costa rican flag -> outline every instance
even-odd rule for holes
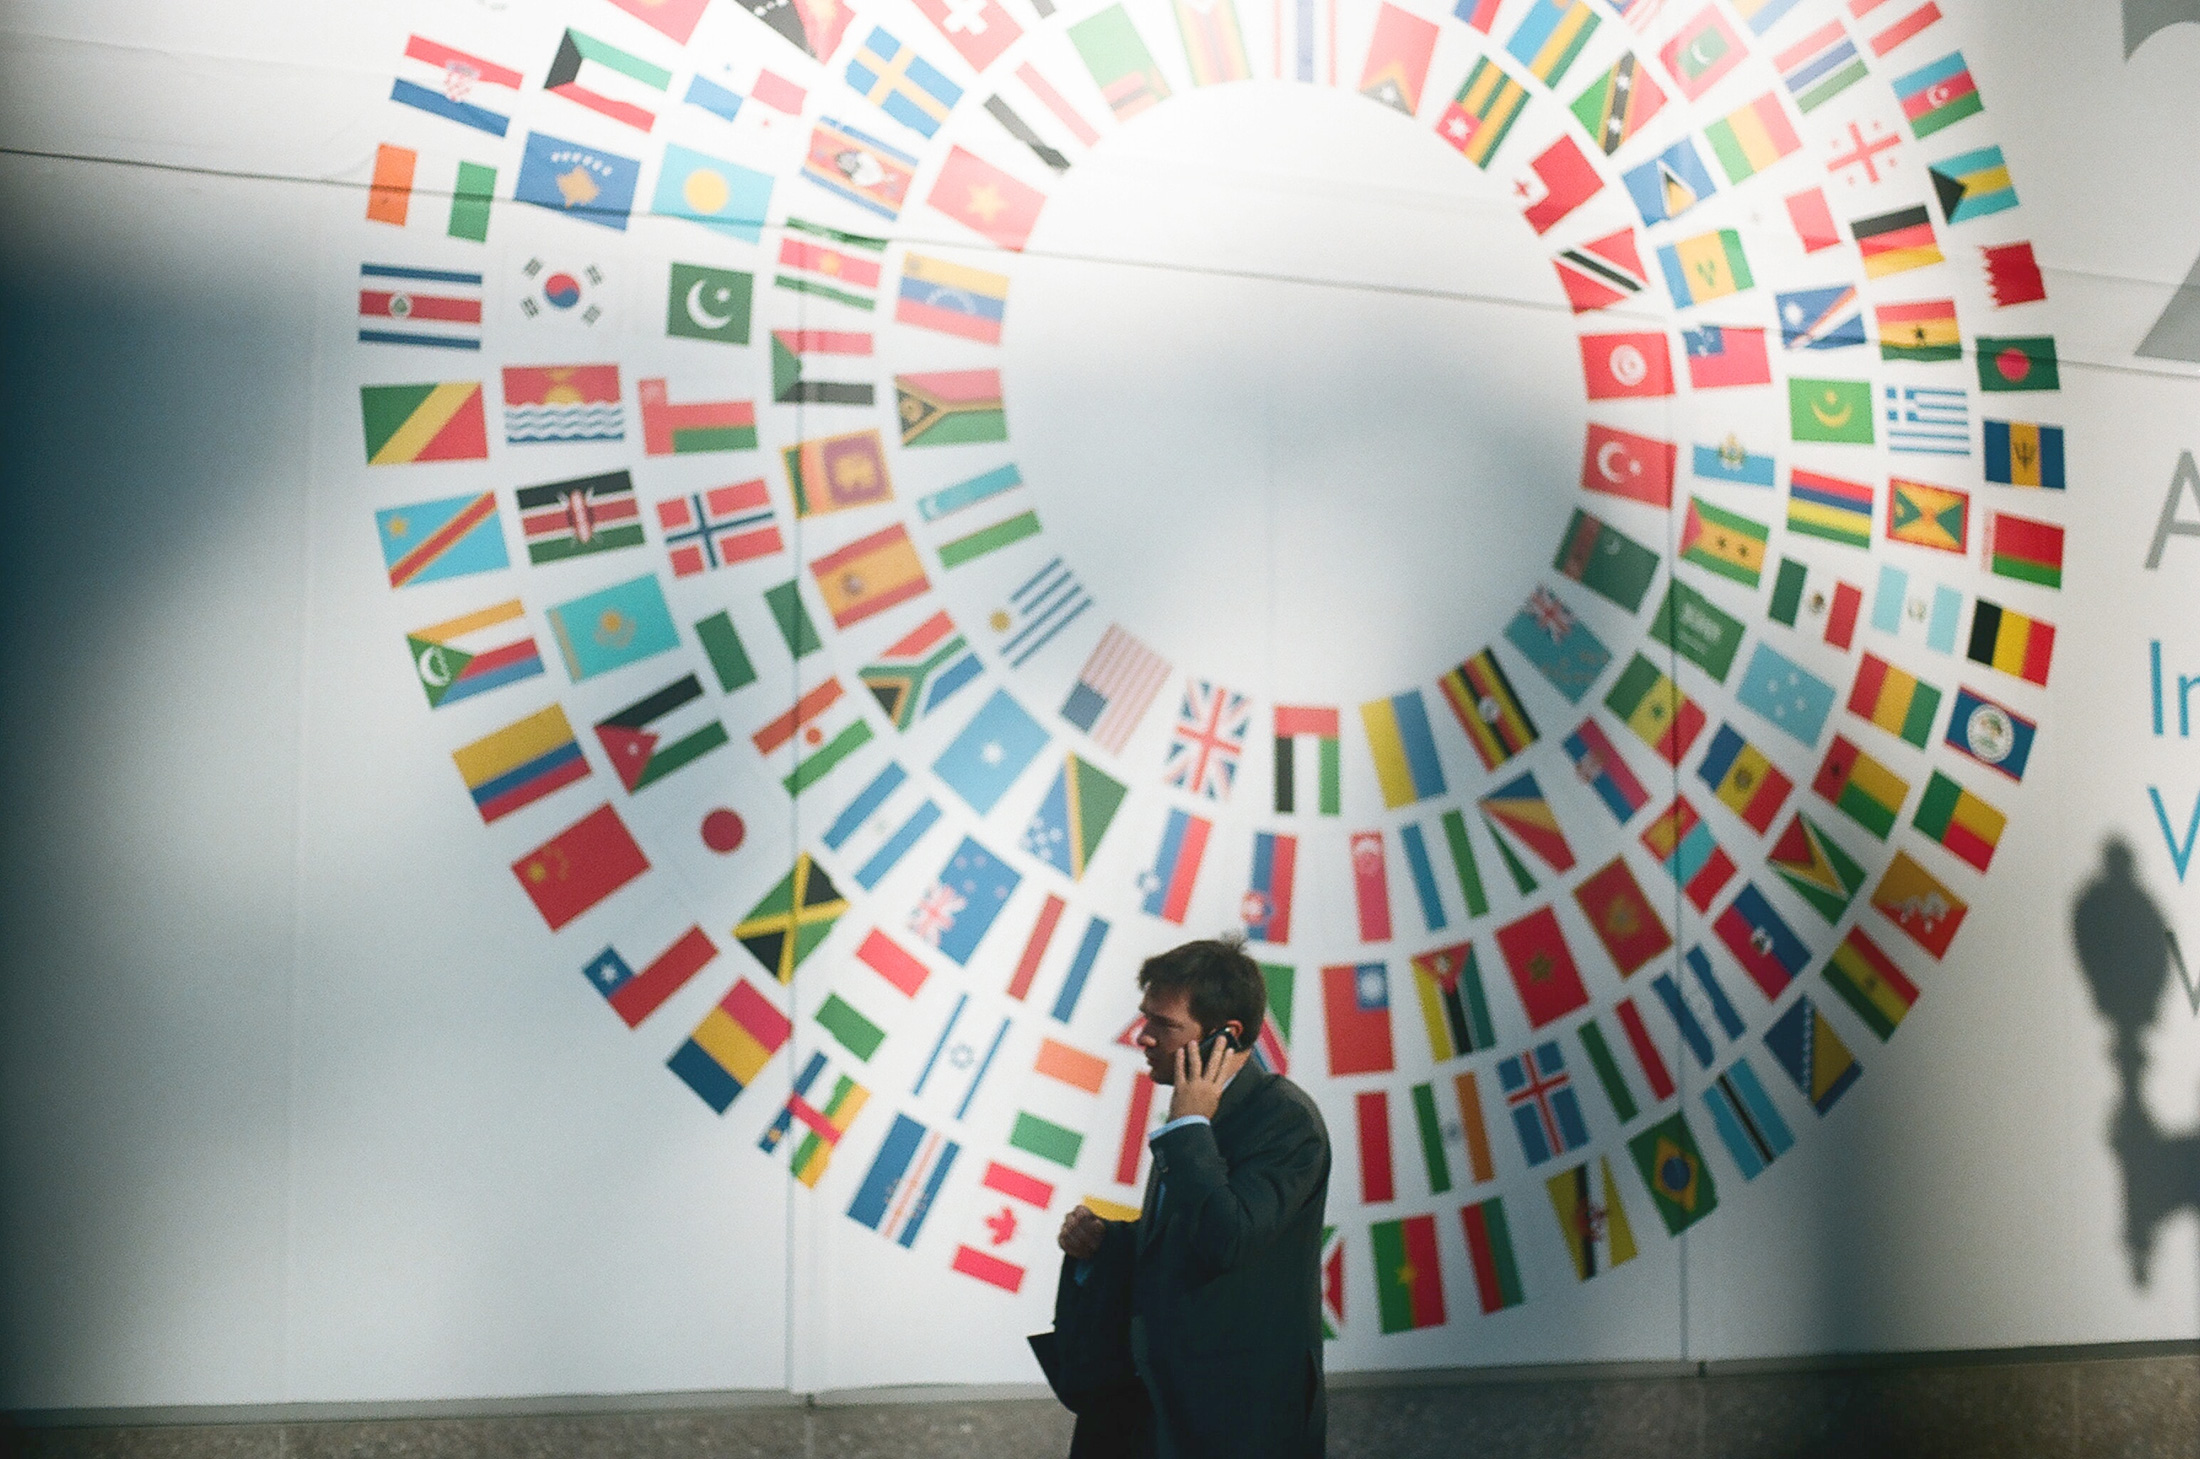
[[[1229,794],[1250,722],[1251,703],[1246,697],[1206,681],[1189,680],[1180,708],[1164,770],[1168,784],[1217,801]]]
[[[782,552],[785,547],[772,510],[765,481],[756,479],[657,503],[657,512],[675,577],[690,577],[707,570]]]

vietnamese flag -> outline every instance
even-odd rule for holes
[[[977,232],[1006,250],[1021,251],[1046,201],[1046,196],[957,145],[934,183],[928,199],[933,207]]]

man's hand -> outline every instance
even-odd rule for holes
[[[1167,1115],[1170,1120],[1196,1115],[1212,1118],[1219,1104],[1223,1089],[1237,1069],[1249,1057],[1249,1053],[1232,1053],[1225,1044],[1218,1043],[1212,1060],[1203,1057],[1201,1043],[1188,1043],[1176,1051],[1173,1091]]]
[[[1104,1237],[1106,1222],[1081,1203],[1068,1212],[1064,1219],[1058,1238],[1058,1245],[1067,1255],[1080,1260],[1090,1259],[1099,1253]]]

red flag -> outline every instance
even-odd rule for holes
[[[1582,335],[1579,343],[1588,397],[1594,399],[1662,397],[1675,393],[1668,340],[1662,332],[1631,332],[1627,333]]]
[[[1729,326],[1708,326],[1684,331],[1687,367],[1693,389],[1724,388],[1768,384],[1771,380],[1766,329]]]
[[[2030,243],[2026,241],[2005,245],[1982,248],[1989,284],[1997,308],[2044,300],[2046,295],[2043,277]]]
[[[1644,289],[1647,277],[1639,255],[1635,232],[1631,226],[1560,252],[1553,261],[1572,311],[1576,314],[1594,311],[1625,300]]]
[[[1386,1202],[1396,1199],[1387,1096],[1381,1089],[1359,1093],[1355,1098],[1363,1204]]]
[[[916,0],[916,6],[942,33],[975,72],[983,72],[1010,45],[1021,36],[1021,29],[996,0],[978,0],[974,5],[968,0]]]
[[[1349,843],[1361,941],[1380,942],[1389,940],[1392,932],[1387,885],[1387,867],[1381,831],[1354,832]]]
[[[934,183],[928,199],[933,207],[977,232],[1006,250],[1021,250],[1046,200],[1045,195],[956,145]]]
[[[1592,422],[1588,425],[1582,476],[1583,488],[1632,499],[1661,508],[1670,507],[1676,460],[1675,445]]]
[[[650,863],[610,804],[606,803],[511,865],[513,871],[551,929],[555,932],[649,869]]]
[[[1323,993],[1330,1069],[1333,1076],[1391,1071],[1394,1067],[1387,971],[1381,962],[1323,967]]]
[[[1674,945],[1670,934],[1638,884],[1622,855],[1581,882],[1574,891],[1577,902],[1624,978]]]
[[[1532,177],[1519,180],[1514,187],[1522,203],[1524,217],[1539,236],[1595,195],[1602,187],[1603,179],[1569,135],[1563,134],[1531,163]]]
[[[1540,1028],[1574,1010],[1586,1006],[1589,998],[1554,911],[1547,906],[1499,929],[1495,936],[1532,1028]]]
[[[1805,253],[1814,253],[1823,249],[1839,246],[1843,241],[1821,188],[1813,188],[1785,198],[1786,207]]]

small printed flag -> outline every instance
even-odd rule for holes
[[[570,678],[576,683],[678,648],[679,638],[655,575],[646,574],[554,606],[546,616]]]
[[[1823,970],[1826,983],[1883,1043],[1887,1041],[1920,995],[1918,989],[1860,927],[1852,927]]]
[[[1963,555],[1968,551],[1969,493],[1953,489],[1938,487],[1897,477],[1891,478],[1886,527],[1887,540]]]
[[[1780,320],[1783,345],[1788,350],[1827,350],[1864,345],[1866,338],[1858,292],[1854,286],[1845,284],[1776,294],[1776,310]]]
[[[1882,57],[1931,26],[1941,18],[1941,12],[1933,0],[1926,1],[1872,38],[1871,44],[1874,54]],[[1852,13],[1861,16],[1885,0],[1864,0],[1864,4],[1851,4]]]
[[[591,772],[561,707],[553,704],[454,751],[452,756],[485,825],[489,824],[565,786],[587,777]]]
[[[512,864],[512,871],[552,932],[557,931],[645,872],[651,865],[611,805],[606,802]]]
[[[494,167],[462,160],[452,164],[438,160],[435,165],[439,175],[445,166],[452,167],[448,186],[434,187],[419,181],[421,158],[415,150],[381,143],[377,149],[365,213],[366,220],[401,227],[408,225],[416,183],[423,196],[449,196],[446,236],[479,243],[486,240],[497,174]]]
[[[1737,66],[1749,54],[1745,44],[1715,7],[1707,5],[1669,40],[1658,52],[1661,62],[1687,100],[1695,101]]]
[[[2063,427],[2026,422],[1984,421],[1984,478],[1991,483],[2056,490],[2066,490],[2064,439]]]
[[[360,394],[366,461],[369,466],[487,459],[488,447],[480,382],[453,382],[412,385],[362,386]]]
[[[1945,735],[1947,745],[2014,780],[2021,781],[2037,731],[2036,723],[1966,687],[1959,687]]]
[[[879,432],[874,427],[804,440],[780,451],[798,517],[813,517],[892,500],[893,489]]]
[[[677,735],[657,727],[666,717],[703,700],[705,694],[696,676],[690,673],[596,722],[596,733],[616,773],[629,793],[642,789],[725,744],[730,738],[720,721],[712,716]]]
[[[874,340],[869,332],[828,330],[772,330],[771,339],[772,400],[782,403],[871,406],[875,399],[875,386],[869,381],[826,380],[805,378],[806,364],[822,357],[860,358],[873,356]]]
[[[642,165],[638,160],[538,132],[528,136],[515,188],[514,199],[619,231],[626,230]]]
[[[1868,652],[1863,655],[1848,701],[1849,711],[1919,748],[1925,747],[1941,699],[1940,691]]]
[[[1722,683],[1726,680],[1744,634],[1742,621],[1720,609],[1698,590],[1676,579],[1668,584],[1668,590],[1652,620],[1649,637],[1652,642],[1669,647]]]
[[[835,1148],[869,1099],[869,1091],[848,1076],[834,1072],[828,1076],[828,1057],[822,1050],[813,1052],[794,1082],[786,1103],[759,1141],[759,1149],[770,1155],[784,1142],[799,1120],[805,1132],[790,1154],[790,1173],[805,1186],[814,1189],[824,1175]]]
[[[1627,333],[1582,335],[1579,342],[1587,393],[1590,399],[1647,398],[1670,396],[1674,391],[1668,338],[1661,332],[1635,332]]]
[[[1535,1167],[1588,1143],[1588,1131],[1557,1040],[1547,1040],[1524,1053],[1498,1061],[1499,1080],[1528,1166]]]
[[[827,116],[815,123],[803,168],[802,177],[826,191],[890,221],[896,219],[907,202],[918,160],[914,157],[858,129]]]
[[[1777,1064],[1785,1071],[1817,1114],[1824,1116],[1862,1073],[1861,1065],[1809,997],[1801,996],[1767,1029],[1763,1041]]]
[[[956,145],[934,182],[927,199],[932,207],[1008,251],[1021,251],[1046,200],[1046,195]]]
[[[993,621],[997,629],[1008,634],[999,648],[1012,667],[1022,667],[1093,604],[1093,600],[1063,559],[1057,556],[1044,563],[1009,595],[1012,613],[1005,629],[997,616]],[[942,549],[943,560],[952,566],[955,560],[950,551],[957,544],[951,543]]]
[[[797,968],[830,934],[838,919],[849,910],[850,903],[840,894],[828,875],[807,853],[798,853],[789,872],[749,910],[748,914],[733,928],[733,935],[782,985],[791,984]]]
[[[1487,648],[1440,677],[1439,686],[1485,768],[1494,771],[1533,744],[1538,732],[1492,649]],[[1428,779],[1434,786],[1427,794],[1441,793],[1444,787],[1440,768],[1435,766],[1433,739],[1426,741],[1424,753],[1430,758],[1432,778],[1413,771],[1411,788],[1418,788]],[[1391,805],[1404,805],[1426,796],[1412,795]],[[1416,713],[1419,707],[1419,691],[1409,691]],[[1372,743],[1376,733],[1371,723],[1369,731]],[[1389,797],[1389,782],[1385,781],[1386,802]],[[1425,715],[1419,727],[1426,731]],[[1372,707],[1363,705],[1363,716]]]
[[[715,568],[777,554],[784,550],[784,543],[776,523],[765,482],[761,479],[719,487],[657,503],[657,513],[674,577],[690,577]]]
[[[1909,790],[1908,782],[1869,756],[1844,737],[1836,735],[1812,784],[1815,792],[1876,837],[1883,841],[1893,828]]]
[[[908,45],[876,25],[845,67],[845,78],[850,88],[900,123],[930,139],[963,95],[962,89]]]
[[[974,72],[984,72],[1022,33],[1021,27],[997,0],[979,0],[975,3],[953,4],[946,0],[916,0],[916,6],[958,52]]]
[[[1603,187],[1603,178],[1570,136],[1562,134],[1530,163],[1530,175],[1516,183],[1524,218],[1539,236],[1595,196]],[[1525,103],[1525,93],[1522,89],[1514,113]]]
[[[1637,1250],[1618,1187],[1607,1159],[1601,1156],[1550,1178],[1545,1184],[1578,1279],[1584,1281],[1636,1257]]]
[[[1730,433],[1725,441],[1717,445],[1695,444],[1692,449],[1692,471],[1700,479],[1728,482],[1738,485],[1769,489],[1776,485],[1776,464],[1773,456],[1750,452],[1736,434]]]
[[[1171,97],[1172,91],[1123,5],[1111,6],[1069,27],[1068,35],[1119,123]]]
[[[1804,254],[1810,254],[1841,245],[1842,239],[1822,190],[1814,187],[1784,198],[1784,204]]]
[[[1335,707],[1277,705],[1274,710],[1275,807],[1278,814],[1294,814],[1297,803],[1296,744],[1302,736],[1315,738],[1317,767],[1316,784],[1319,813],[1326,815],[1340,814],[1341,753],[1339,712]]]
[[[667,144],[650,210],[660,216],[685,219],[750,244],[759,242],[773,187],[771,175],[673,143]]]
[[[1573,103],[1570,110],[1605,155],[1614,154],[1644,128],[1663,106],[1667,97],[1632,52],[1625,52],[1602,74],[1595,79]]]
[[[1332,1076],[1384,1072],[1394,1069],[1387,970],[1381,962],[1327,966],[1322,969],[1329,1066]]]
[[[415,629],[406,635],[407,647],[431,709],[542,674],[540,651],[527,627],[521,601],[515,598],[463,616]]]
[[[866,892],[874,890],[941,819],[940,807],[930,797],[923,797],[912,811],[904,806],[887,815],[883,809],[910,780],[899,762],[891,762],[831,820],[823,839],[826,847],[841,856],[843,866],[855,866],[854,882]]]
[[[1998,511],[1989,514],[1985,553],[1991,570],[1995,574],[2058,589],[2061,585],[2064,536],[2062,527]]]
[[[1165,783],[1211,801],[1228,798],[1253,714],[1250,700],[1220,685],[1191,678],[1186,683],[1163,769]],[[1421,720],[1422,738],[1427,739],[1425,713]],[[1377,747],[1378,769],[1381,765],[1381,750]]]
[[[1673,939],[1636,880],[1623,855],[1614,857],[1608,864],[1582,881],[1574,890],[1576,901],[1623,977],[1627,977],[1673,946]]]
[[[1850,481],[1799,468],[1791,468],[1787,526],[1791,531],[1853,547],[1869,548],[1875,491],[1869,484]]]
[[[1434,1215],[1422,1215],[1371,1224],[1369,1243],[1375,1273],[1380,1329],[1386,1334],[1442,1326],[1446,1321],[1439,1253],[1436,1242]]]
[[[1963,350],[1953,301],[1942,299],[1877,306],[1875,312],[1883,360],[1925,363],[1960,359]]]
[[[376,526],[391,587],[398,588],[504,569],[509,563],[494,492],[487,492],[412,503],[376,512]]]
[[[1656,157],[1625,172],[1621,178],[1645,224],[1655,224],[1676,219],[1718,190],[1692,138],[1684,136]]]
[[[1180,926],[1188,913],[1190,899],[1213,827],[1210,821],[1171,807],[1157,851],[1155,865],[1136,880],[1142,895],[1141,910]]]
[[[848,1209],[848,1217],[905,1248],[912,1248],[960,1150],[960,1145],[906,1115],[898,1113]]]
[[[1000,274],[912,252],[905,255],[895,315],[896,321],[986,344],[1000,344],[1010,279]]]
[[[1605,705],[1640,739],[1670,764],[1677,766],[1705,725],[1704,712],[1649,659],[1638,651],[1606,697]]]
[[[1732,326],[1705,325],[1683,330],[1682,334],[1691,386],[1697,390],[1770,384],[1771,378],[1766,330]]]
[[[1082,1134],[1058,1123],[1027,1111],[1019,1111],[1009,1133],[1008,1143],[1016,1149],[1073,1170],[1085,1139]]]
[[[1928,174],[1945,219],[1951,226],[2015,208],[2019,201],[2000,147],[1990,146],[1958,154],[1929,166]],[[2045,290],[2028,242],[1984,250],[1997,307],[2045,298]],[[2008,297],[2004,297],[2003,284],[2008,285]]]
[[[1049,742],[1048,732],[1004,689],[997,689],[934,761],[933,773],[981,816],[989,812]]]
[[[1809,957],[1809,950],[1753,883],[1746,883],[1730,905],[1713,923],[1713,932],[1770,1001],[1775,1000],[1792,979],[1800,975]]]
[[[741,1092],[755,1080],[792,1033],[791,1022],[745,978],[738,980],[668,1060],[668,1067],[717,1113],[723,1114]]]
[[[1127,793],[1126,787],[1087,761],[1069,753],[1023,835],[1023,850],[1076,880],[1080,880]],[[1288,926],[1289,858],[1283,871],[1283,924]]]
[[[1387,876],[1387,862],[1381,831],[1354,832],[1348,844],[1360,938],[1362,942],[1381,942],[1389,940],[1392,931]]]
[[[1758,642],[1736,692],[1737,701],[1795,739],[1806,748],[1814,746],[1838,699],[1834,685],[1820,678],[1765,643]]]
[[[1708,1070],[1716,1055],[1711,1039],[1694,1011],[1684,999],[1680,986],[1669,973],[1659,972],[1653,980],[1653,988],[1667,1011],[1683,1041],[1702,1067]],[[1700,947],[1692,947],[1687,957],[1691,969],[1699,972],[1709,969],[1709,960]],[[1626,1006],[1632,1009],[1632,1000],[1626,1000]],[[1706,987],[1716,987],[1716,983],[1705,983]],[[1638,1012],[1636,1022],[1641,1022]]]
[[[1291,913],[1295,887],[1297,837],[1261,831],[1255,833],[1255,846],[1248,889],[1240,912],[1250,939],[1279,946],[1289,941]]]
[[[1653,857],[1665,866],[1684,895],[1698,912],[1708,914],[1713,900],[1737,871],[1731,858],[1719,847],[1707,823],[1686,799],[1678,796],[1669,807],[1645,827],[1640,838]]]
[[[1983,873],[1988,870],[2007,817],[1939,770],[1934,770],[1912,820],[1916,828]]]
[[[530,562],[539,565],[586,555],[642,546],[645,538],[629,472],[621,471],[521,488],[515,494]]]
[[[1544,907],[1500,928],[1495,936],[1532,1030],[1538,1029],[1588,1004],[1588,995],[1556,915],[1550,907]]]
[[[1462,1208],[1462,1218],[1471,1268],[1474,1273],[1478,1300],[1485,1315],[1520,1305],[1525,1299],[1501,1197],[1494,1197]]]
[[[1501,825],[1556,873],[1571,870],[1576,860],[1545,794],[1531,770],[1495,788],[1477,802],[1479,809],[1494,825]]]
[[[1675,445],[1592,422],[1587,426],[1582,477],[1582,487],[1663,508],[1670,505],[1676,455]]]
[[[358,297],[360,343],[405,344],[474,350],[480,349],[482,275],[476,272],[411,268],[393,265],[361,263]]]
[[[1800,149],[1801,144],[1776,95],[1769,91],[1747,105],[1710,124],[1705,130],[1705,137],[1732,184],[1739,184]]]
[[[608,946],[583,968],[585,976],[629,1028],[637,1027],[717,956],[717,948],[700,928],[692,925],[666,949],[637,973],[613,947]]]
[[[1980,598],[1976,603],[1965,657],[2044,688],[2048,681],[2056,629],[2051,624],[2023,615]]]
[[[1461,943],[1414,956],[1411,960],[1418,997],[1434,1063],[1440,1063],[1495,1047],[1495,1037],[1475,952],[1470,943]]]
[[[1255,1042],[1254,1057],[1269,1073],[1289,1074],[1288,1048],[1292,1025],[1295,969],[1287,965],[1263,962],[1260,966],[1266,987],[1267,997],[1261,1028]]]
[[[1717,1076],[1702,1095],[1715,1127],[1746,1180],[1753,1178],[1794,1145],[1794,1137],[1744,1057],[1738,1057],[1728,1069]]]
[[[506,135],[510,118],[471,99],[479,88],[494,87],[516,93],[523,83],[521,72],[472,54],[415,34],[409,35],[402,55],[407,63],[394,80],[390,100],[500,138]],[[496,97],[499,104],[510,104],[506,98]]]
[[[1344,1330],[1345,1310],[1344,1238],[1336,1226],[1325,1226],[1322,1235],[1322,1255],[1320,1260],[1323,1336],[1325,1340],[1335,1340]]]
[[[998,442],[1008,439],[999,371],[987,369],[895,375],[895,384],[901,444],[906,447]]]
[[[823,779],[846,758],[872,740],[871,724],[860,716],[853,701],[842,706],[844,691],[838,678],[829,678],[800,696],[793,707],[751,735],[759,756],[769,758],[789,744],[795,744],[794,766],[780,781],[790,796],[798,796]],[[828,736],[826,729],[828,710],[842,727]]]
[[[749,343],[754,286],[753,274],[691,263],[673,262],[670,266],[667,296],[666,336],[740,345]]]
[[[503,368],[502,376],[504,400],[503,423],[508,445],[623,440],[624,418],[617,364]]]
[[[1595,791],[1620,824],[1624,824],[1648,803],[1649,794],[1594,719],[1585,719],[1563,742],[1578,778]]]
[[[609,0],[619,9],[636,17],[681,45],[686,45],[703,14],[709,0]]]
[[[660,66],[579,31],[567,28],[547,70],[543,89],[644,133],[651,131],[657,116],[642,101],[652,105],[669,90],[672,74]],[[622,99],[625,94],[641,98],[641,102]]]
[[[913,935],[939,950],[959,966],[967,966],[978,945],[1021,880],[1021,876],[997,856],[966,835],[911,915],[908,926]]]
[[[835,624],[843,629],[929,591],[930,584],[905,528],[898,523],[860,538],[812,562],[812,573]]]
[[[1755,35],[1762,36],[1799,3],[1799,0],[1736,0],[1734,8]]]
[[[1954,52],[1917,70],[1892,79],[1892,88],[1917,140],[1921,140],[1984,109],[1974,81],[1960,52]]]
[[[1363,1204],[1385,1203],[1396,1198],[1387,1091],[1371,1090],[1354,1095],[1355,1119]]]
[[[1487,56],[1479,56],[1456,95],[1434,124],[1438,135],[1463,156],[1485,170],[1527,102],[1527,90]],[[1558,145],[1535,160],[1534,168],[1550,191],[1541,207],[1557,207],[1560,216],[1586,198],[1586,193],[1572,202],[1563,201],[1586,185],[1591,193],[1602,183],[1568,138],[1559,143],[1572,151],[1572,160],[1581,164],[1577,171],[1562,157],[1554,157]],[[1536,205],[1528,208],[1531,224],[1537,221]],[[1555,176],[1544,177],[1546,161],[1552,166]],[[1550,224],[1542,223],[1536,231],[1545,232]]]
[[[1888,386],[1884,387],[1885,438],[1891,452],[1965,457],[1969,456],[1968,392],[1960,387]]]
[[[1730,724],[1722,724],[1707,750],[1697,774],[1720,802],[1759,835],[1765,834],[1794,785],[1764,754],[1745,740]]]
[[[1579,620],[1553,590],[1538,585],[1508,624],[1505,638],[1571,703],[1578,704],[1610,661],[1610,652],[1588,627]]]
[[[1856,220],[1850,226],[1857,246],[1868,278],[1875,279],[1942,262],[1945,258],[1936,241],[1927,210],[1921,205]]]
[[[983,505],[994,521],[939,544],[942,565],[952,569],[1036,535],[1041,530],[1037,515],[1022,497],[1013,496],[1026,485],[1017,467],[1012,462],[922,497],[918,503],[919,514],[928,522],[942,521]],[[1058,557],[1014,593],[1020,617],[1025,625],[1005,651],[1018,663],[1045,644],[1092,601],[1080,591],[1057,592],[1076,579]],[[1042,592],[1047,600],[1036,614],[1026,612],[1026,588]]]
[[[1716,1184],[1681,1112],[1677,1112],[1633,1136],[1627,1146],[1668,1232],[1676,1236],[1717,1208]]]
[[[1824,573],[1794,559],[1782,558],[1768,612],[1771,621],[1798,628],[1804,618],[1824,618],[1823,641],[1845,652],[1850,648],[1862,605],[1862,592],[1854,585]]]
[[[1800,111],[1806,115],[1866,76],[1868,69],[1838,19],[1831,19],[1775,56],[1772,62]]]
[[[1980,389],[1991,392],[2042,391],[2059,390],[2059,374],[2055,341],[2049,336],[1999,337],[1979,335],[1975,343]]]
[[[1600,309],[1633,297],[1646,286],[1647,278],[1638,250],[1634,228],[1629,227],[1562,251],[1553,260],[1563,289],[1575,315]]]
[[[1798,811],[1767,854],[1767,866],[1829,923],[1838,923],[1865,878],[1865,870],[1814,822]]]
[[[875,292],[882,272],[876,256],[886,247],[886,240],[827,228],[790,216],[780,244],[775,286],[829,300],[866,312],[875,308]]]
[[[1360,94],[1411,116],[1415,116],[1438,34],[1436,25],[1386,2],[1378,11],[1368,54],[1357,89]]]
[[[1534,0],[1507,44],[1508,52],[1546,86],[1555,87],[1599,26],[1600,18],[1583,0]]]
[[[1873,405],[1870,382],[1795,377],[1788,380],[1791,436],[1794,441],[1872,444],[1874,439]]]
[[[1578,509],[1572,515],[1552,566],[1564,575],[1587,586],[1631,613],[1637,611],[1659,567],[1659,554],[1592,515]]]
[[[1111,625],[1087,660],[1061,710],[1063,718],[1118,756],[1171,672],[1170,665],[1119,626]]]
[[[1680,536],[1680,558],[1712,572],[1755,589],[1760,582],[1770,528],[1745,516],[1719,508],[1698,497],[1690,497]]]
[[[2030,241],[1983,247],[1981,251],[1987,274],[1988,285],[1996,309],[2045,300],[2046,292],[2043,276]]]
[[[1248,79],[1251,69],[1235,6],[1229,0],[1176,0],[1173,9],[1195,86],[1204,86]]]

